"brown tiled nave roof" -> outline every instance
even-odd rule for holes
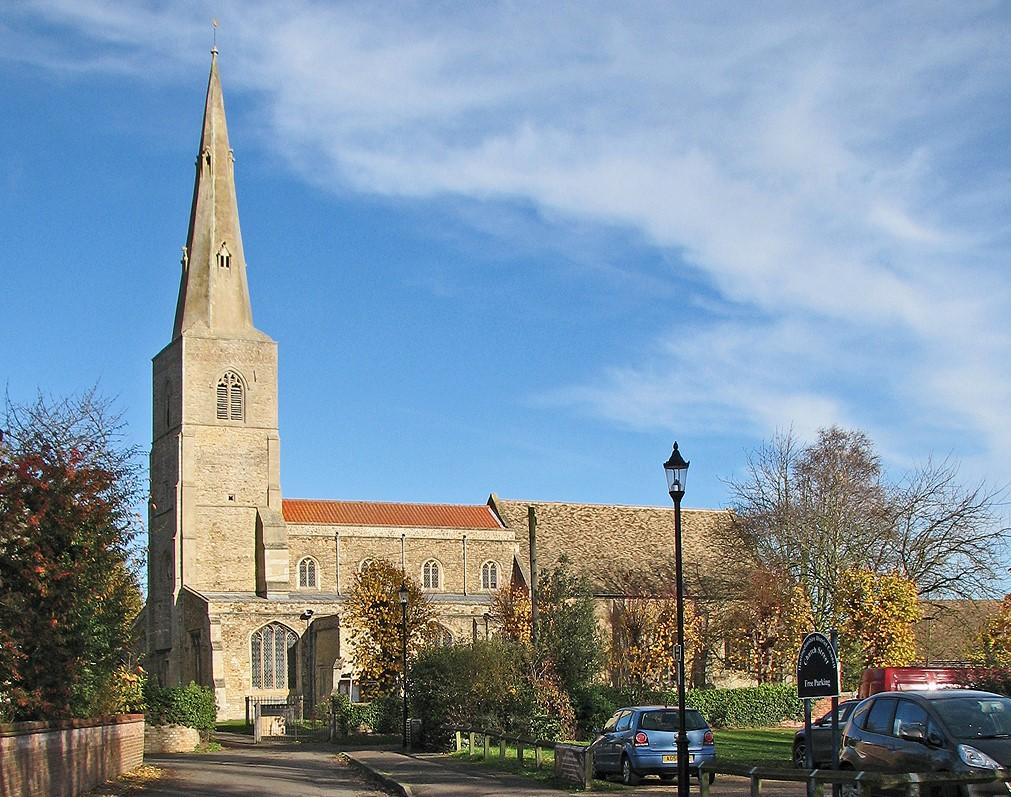
[[[286,522],[296,524],[441,528],[484,529],[502,529],[501,524],[488,505],[421,504],[351,501],[294,499],[284,499],[282,503],[283,516]]]

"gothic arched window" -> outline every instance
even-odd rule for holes
[[[498,589],[498,567],[496,562],[492,561],[487,561],[481,565],[481,588],[487,590],[493,590]]]
[[[252,634],[250,646],[251,660],[251,680],[253,689],[275,689],[280,690],[292,688],[295,684],[296,659],[292,651],[297,641],[297,637],[293,631],[278,623],[270,623]]]
[[[423,573],[422,584],[424,589],[439,589],[441,585],[441,577],[440,565],[436,560],[432,559],[425,562],[423,566]]]
[[[244,385],[240,376],[232,371],[227,371],[219,380],[216,387],[216,419],[225,420],[240,421],[244,420]]]
[[[298,569],[298,586],[301,588],[318,588],[318,569],[316,561],[310,557],[306,557],[299,562]]]

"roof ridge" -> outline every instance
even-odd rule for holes
[[[282,501],[306,501],[337,504],[363,504],[384,506],[451,507],[489,508],[485,502],[473,503],[429,502],[395,501],[382,501],[363,499],[328,499],[306,498],[293,498],[285,497]]]
[[[499,496],[498,500],[509,503],[539,505],[562,506],[580,506],[610,508],[673,510],[673,506],[611,503],[573,501],[561,501],[521,499],[506,498]],[[731,508],[690,508],[682,507],[682,512],[715,512],[722,513],[731,512]]]

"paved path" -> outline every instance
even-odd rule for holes
[[[162,768],[164,777],[141,790],[144,797],[324,797],[383,797],[389,793],[403,797],[560,797],[570,792],[514,775],[438,755],[426,754],[405,755],[395,750],[347,750],[343,759],[338,748],[328,744],[303,744],[267,743],[253,746],[250,737],[228,734],[218,736],[224,748],[216,753],[146,756],[145,762]],[[750,797],[749,780],[719,775],[711,790],[712,797]],[[636,789],[617,787],[613,793],[628,797],[658,797],[675,794],[676,787],[649,780]],[[804,797],[804,787],[800,784],[764,782],[763,797]],[[698,787],[693,781],[691,794],[698,797]]]
[[[329,745],[252,745],[240,742],[231,744],[226,741],[223,751],[213,753],[145,756],[145,762],[161,768],[164,776],[142,790],[145,797],[266,797],[386,797],[386,793],[339,757],[334,747]]]
[[[568,792],[523,778],[503,773],[496,773],[488,767],[449,760],[437,755],[404,755],[398,751],[348,751],[346,755],[359,766],[372,773],[394,793],[407,797],[558,797]],[[711,790],[712,797],[750,797],[750,780],[719,775]],[[635,789],[619,787],[614,793],[627,797],[659,797],[676,793],[676,786],[662,784],[653,778]],[[805,789],[802,784],[765,781],[763,785],[763,797],[804,797]],[[697,785],[693,780],[691,794],[695,797],[699,794]]]

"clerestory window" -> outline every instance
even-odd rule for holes
[[[498,565],[493,561],[488,561],[482,564],[481,571],[481,581],[482,589],[487,590],[494,590],[498,589]]]
[[[310,557],[306,557],[301,560],[298,565],[299,583],[299,588],[318,588],[318,569],[316,561]]]
[[[216,387],[216,411],[217,419],[221,420],[244,421],[244,385],[240,376],[232,371],[227,371],[219,380]]]
[[[424,589],[439,589],[441,585],[441,575],[439,563],[433,559],[425,562],[423,566],[423,577],[422,581]]]

